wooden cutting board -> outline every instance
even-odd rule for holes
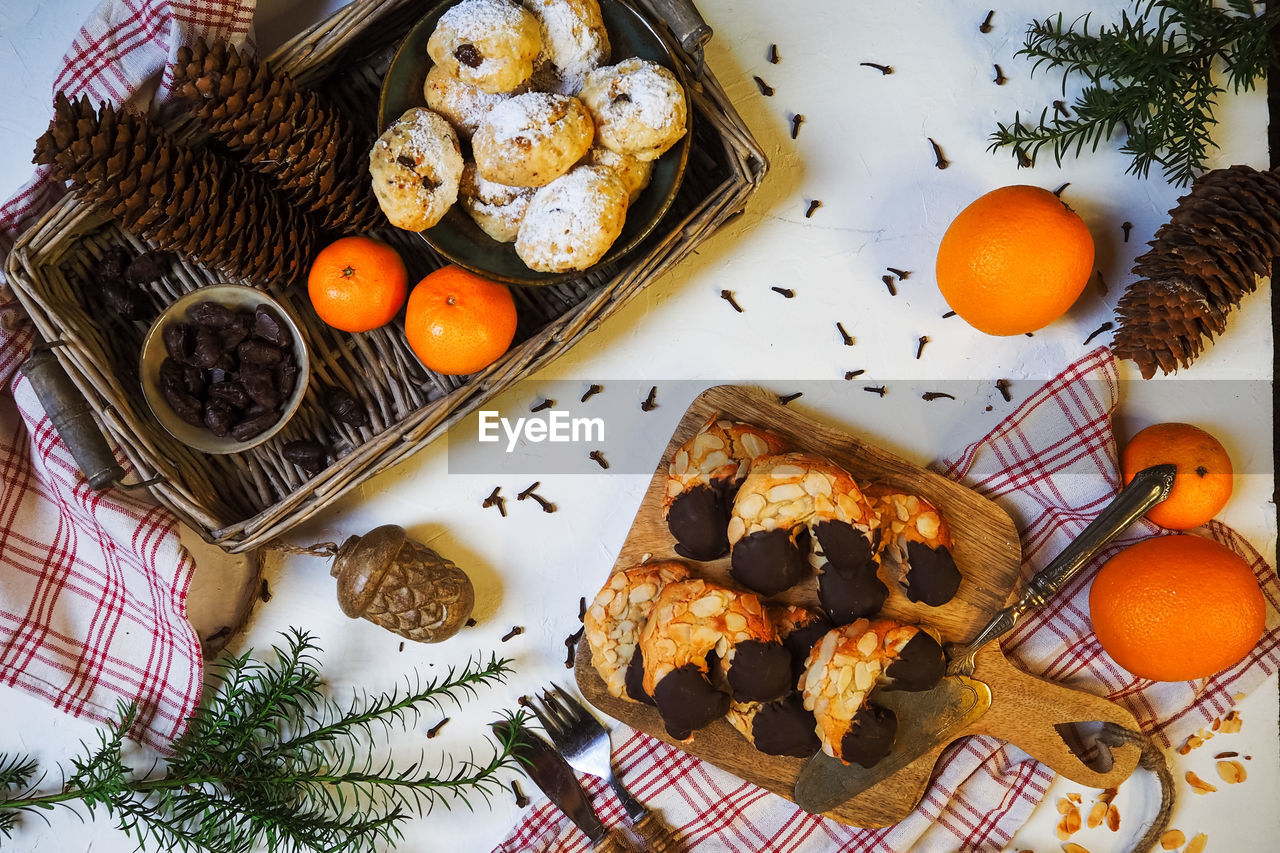
[[[1019,536],[1008,514],[991,501],[957,483],[778,403],[776,396],[757,388],[718,385],[702,393],[685,412],[662,456],[614,567],[621,570],[653,558],[679,558],[661,512],[669,458],[713,413],[769,428],[786,437],[798,449],[819,453],[847,468],[859,482],[882,481],[926,498],[941,510],[954,539],[953,556],[964,578],[954,599],[938,609],[908,601],[900,589],[892,588],[882,613],[898,620],[937,628],[945,643],[968,641],[1008,601],[1017,583],[1021,561]],[[993,708],[970,728],[952,737],[985,732],[1005,737],[1080,783],[1105,788],[1128,776],[1137,762],[1137,749],[1120,752],[1111,771],[1103,774],[1081,764],[1054,729],[1056,723],[1106,719],[1136,730],[1133,718],[1111,702],[1037,679],[1010,666],[994,644],[983,649],[975,675],[992,686]],[[603,713],[790,800],[804,759],[769,756],[754,750],[726,720],[719,720],[682,743],[669,737],[655,708],[611,696],[590,662],[590,650],[584,637],[576,652],[575,677],[582,695]],[[827,815],[848,824],[871,827],[893,824],[909,814],[925,791],[934,763],[947,743],[941,743],[912,763]],[[812,577],[771,600],[817,607],[816,578]],[[732,585],[728,556],[706,564],[685,560],[696,575]]]

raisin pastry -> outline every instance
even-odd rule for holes
[[[524,7],[539,20],[542,49],[534,72],[537,89],[575,96],[582,88],[586,75],[608,59],[611,48],[598,0],[522,0]]]
[[[535,61],[542,49],[541,30],[537,19],[518,4],[504,0],[463,0],[442,14],[428,41],[427,51],[434,63],[444,69],[449,75],[489,93],[510,93],[530,79]]]
[[[947,603],[954,597],[959,587],[961,576],[951,553],[952,541],[948,527],[939,510],[922,497],[902,493],[884,484],[872,484],[863,490],[880,517],[880,555],[882,565],[887,564],[897,576],[909,600],[936,607]]]
[[[877,579],[875,562],[877,517],[850,474],[831,461],[813,454],[794,452],[757,459],[736,496],[728,529],[731,552],[731,574],[740,584],[767,596],[789,588],[809,574],[811,564],[819,569],[819,599],[828,616],[839,625],[877,611],[887,596],[887,587]]]
[[[812,713],[804,707],[798,684],[813,645],[833,627],[820,612],[797,606],[775,606],[767,608],[767,612],[792,660],[791,691],[781,699],[766,703],[733,701],[727,714],[728,721],[762,753],[807,758],[821,747],[816,731],[816,721]]]
[[[393,226],[412,231],[423,231],[436,225],[457,199],[460,179],[464,165],[455,131],[444,118],[428,109],[412,108],[395,121],[374,143],[369,156],[369,167],[374,193],[382,210]]]
[[[898,723],[892,711],[869,703],[875,689],[927,690],[938,683],[945,671],[945,657],[938,640],[924,629],[887,619],[859,620],[826,633],[810,654],[801,686],[804,707],[814,714],[823,751],[847,764],[854,763],[870,768],[891,751]]]
[[[535,192],[533,188],[509,186],[488,181],[479,176],[473,163],[467,163],[464,167],[459,186],[459,201],[473,220],[490,238],[503,243],[514,242],[529,204]]]
[[[612,696],[651,703],[652,699],[641,688],[643,660],[638,648],[640,633],[661,591],[668,585],[689,578],[689,570],[677,561],[659,560],[612,573],[585,613],[583,618],[584,630],[592,655],[592,663]]]
[[[655,160],[675,144],[686,132],[687,105],[684,90],[675,75],[665,67],[638,57],[632,57],[612,66],[603,67],[590,72],[579,94],[595,121],[599,143],[614,151],[644,160]]]
[[[653,162],[641,160],[631,156],[618,153],[600,146],[593,146],[582,161],[583,164],[601,166],[612,169],[618,176],[628,191],[628,205],[634,204],[649,183],[652,175]]]
[[[643,689],[654,700],[669,735],[681,741],[689,738],[694,731],[727,714],[730,700],[768,702],[785,695],[791,687],[790,658],[757,597],[697,578],[665,585],[641,633],[639,646],[643,656]]]
[[[546,272],[562,272],[587,269],[603,257],[620,234],[625,223],[627,204],[626,188],[611,170],[592,166],[578,166],[566,175],[537,190],[530,202],[519,228],[515,245],[516,254],[529,269]]]
[[[748,424],[722,419],[715,413],[700,429],[677,449],[669,463],[667,485],[663,503],[663,516],[676,543],[675,550],[682,556],[701,561],[716,560],[729,551],[727,528],[735,494],[755,459],[781,452],[785,447],[785,439],[771,432]]]
[[[484,118],[493,107],[512,96],[504,93],[488,93],[451,75],[443,66],[433,65],[427,74],[424,86],[424,95],[428,108],[441,115],[453,126],[460,139],[470,140]]]
[[[503,101],[488,111],[472,138],[473,153],[478,171],[485,179],[510,186],[542,187],[550,183],[570,170],[590,149],[593,136],[592,121],[581,102],[576,98],[540,92],[526,92]]]

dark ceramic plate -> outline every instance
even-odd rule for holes
[[[528,269],[516,254],[512,243],[499,243],[486,235],[459,204],[455,204],[438,224],[420,235],[447,260],[490,278],[511,284],[543,285],[583,275],[584,271],[561,273],[542,273]],[[596,267],[614,262],[632,250],[653,231],[676,197],[687,161],[692,137],[692,112],[686,116],[687,134],[655,162],[649,186],[628,210],[624,230]],[[414,25],[397,51],[384,78],[377,117],[380,131],[411,107],[426,107],[423,88],[431,62],[425,46],[440,16],[457,1],[448,0],[432,9]],[[623,0],[599,0],[612,50],[611,64],[634,55],[659,63],[672,70],[688,92],[683,67],[675,58],[659,26]]]

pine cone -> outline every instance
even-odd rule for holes
[[[234,278],[289,283],[304,274],[316,248],[316,227],[308,217],[284,202],[264,180],[211,153],[182,146],[152,124],[144,114],[117,110],[105,103],[96,112],[87,97],[73,103],[60,93],[55,100],[55,114],[46,133],[37,141],[34,162],[53,165],[55,178],[70,182],[78,198],[107,210],[124,228],[164,250],[172,250]]]
[[[319,213],[325,230],[350,232],[386,224],[371,187],[367,154],[373,138],[362,138],[345,116],[314,92],[298,87],[290,76],[219,40],[210,45],[200,40],[179,49],[174,70],[174,92],[221,143],[237,155],[248,168],[273,178],[294,204],[306,211]]]
[[[1165,374],[1190,365],[1210,340],[1225,331],[1228,314],[1246,294],[1255,290],[1260,279],[1270,276],[1274,259],[1280,254],[1280,172],[1259,172],[1247,166],[1235,166],[1205,174],[1171,212],[1171,219],[1157,231],[1150,250],[1136,260],[1133,272],[1140,278],[1127,287],[1117,306],[1119,325],[1111,347],[1116,356],[1134,361],[1145,378],[1151,378],[1159,368]]]

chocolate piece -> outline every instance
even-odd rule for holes
[[[275,368],[275,374],[281,396],[287,399],[293,392],[295,388],[300,369],[292,353],[286,352],[283,359]]]
[[[282,349],[257,340],[246,340],[237,347],[237,356],[242,364],[252,364],[273,367],[279,364],[283,358]]]
[[[286,443],[282,448],[282,454],[286,460],[303,469],[307,474],[312,476],[323,469],[326,457],[325,448],[319,443],[313,440],[303,439]]]
[[[227,404],[217,400],[211,400],[204,406],[203,423],[216,437],[224,437],[230,432],[234,420],[232,409]]]
[[[933,549],[922,543],[908,541],[907,550],[910,569],[906,577],[906,593],[909,600],[936,607],[945,604],[955,596],[961,581],[961,575],[949,550],[945,547]]]
[[[669,530],[676,541],[675,550],[677,554],[693,560],[708,561],[716,559],[729,552],[727,529],[732,506],[732,483],[727,480],[715,480],[709,485],[699,485],[677,496],[671,504],[667,518]]]
[[[243,315],[239,315],[236,322],[220,330],[219,335],[224,350],[234,350],[249,337],[249,319]]]
[[[862,532],[845,522],[824,520],[814,525],[814,533],[824,558],[835,567],[852,572],[860,572],[870,564],[874,573],[874,563],[873,556],[877,543],[872,541]]]
[[[919,631],[903,648],[896,659],[887,667],[886,674],[892,682],[885,688],[916,692],[930,689],[938,683],[945,673],[946,661],[943,649],[933,637],[924,631]]]
[[[807,557],[810,547],[810,536],[807,527],[799,526],[789,530],[779,528],[769,531],[759,531],[746,535],[733,546],[731,558],[731,575],[738,582],[761,595],[774,595],[796,584],[808,574],[810,569]]]
[[[875,563],[869,563],[858,569],[845,569],[826,563],[819,574],[818,594],[821,607],[835,625],[845,625],[874,614],[881,608],[888,595],[888,587],[876,577]]]
[[[278,411],[269,411],[258,416],[241,422],[232,427],[231,434],[238,441],[246,441],[258,435],[276,423],[281,415]]]
[[[780,642],[767,643],[759,640],[747,640],[736,644],[727,677],[733,700],[740,701],[771,702],[782,697],[790,691],[794,682],[791,677],[792,665],[791,655]]]
[[[124,272],[124,278],[130,283],[136,285],[148,284],[160,280],[164,274],[165,267],[172,262],[173,256],[172,252],[146,252],[131,261]]]
[[[656,705],[654,698],[644,691],[643,682],[644,675],[643,656],[641,649],[637,646],[634,651],[625,673],[625,687],[627,696],[637,701],[650,705]]]
[[[359,405],[351,394],[343,388],[338,386],[330,386],[324,390],[322,399],[325,408],[329,413],[340,421],[354,427],[368,426],[368,416]]]
[[[694,664],[687,664],[669,672],[656,684],[653,697],[669,735],[678,740],[684,740],[690,737],[693,731],[704,727],[727,713],[730,701],[728,694],[716,690],[701,671]]]
[[[264,305],[260,305],[255,308],[252,324],[252,332],[253,336],[276,347],[284,346],[288,340],[287,334],[278,318]]]
[[[208,385],[208,399],[220,401],[236,409],[244,409],[251,403],[243,385],[239,382],[231,381],[223,381]]]
[[[769,755],[780,755],[804,758],[813,755],[822,747],[816,732],[816,723],[813,714],[805,709],[800,694],[793,693],[780,700],[763,705],[755,715],[752,726],[752,740],[757,749]]]
[[[269,410],[273,410],[279,407],[282,398],[273,373],[269,368],[252,364],[245,364],[240,372],[240,379],[246,393],[251,400]]]
[[[187,363],[191,356],[193,345],[193,327],[186,323],[179,323],[167,324],[162,331],[162,339],[167,353],[171,359],[181,363]]]
[[[197,325],[195,331],[195,343],[190,362],[200,368],[211,368],[218,363],[225,350],[217,328],[207,325]]]
[[[210,301],[200,301],[187,310],[187,319],[199,326],[205,326],[213,328],[224,328],[235,324],[237,320],[237,313],[232,309],[222,304]]]
[[[798,682],[806,667],[807,660],[812,647],[835,626],[827,618],[819,618],[812,623],[791,631],[782,641],[791,656],[792,664],[791,684],[794,685]]]
[[[853,762],[867,768],[874,766],[890,752],[895,738],[897,725],[896,716],[889,710],[873,705],[866,705],[853,718],[851,727],[844,737],[841,744],[841,753],[846,761]]]

